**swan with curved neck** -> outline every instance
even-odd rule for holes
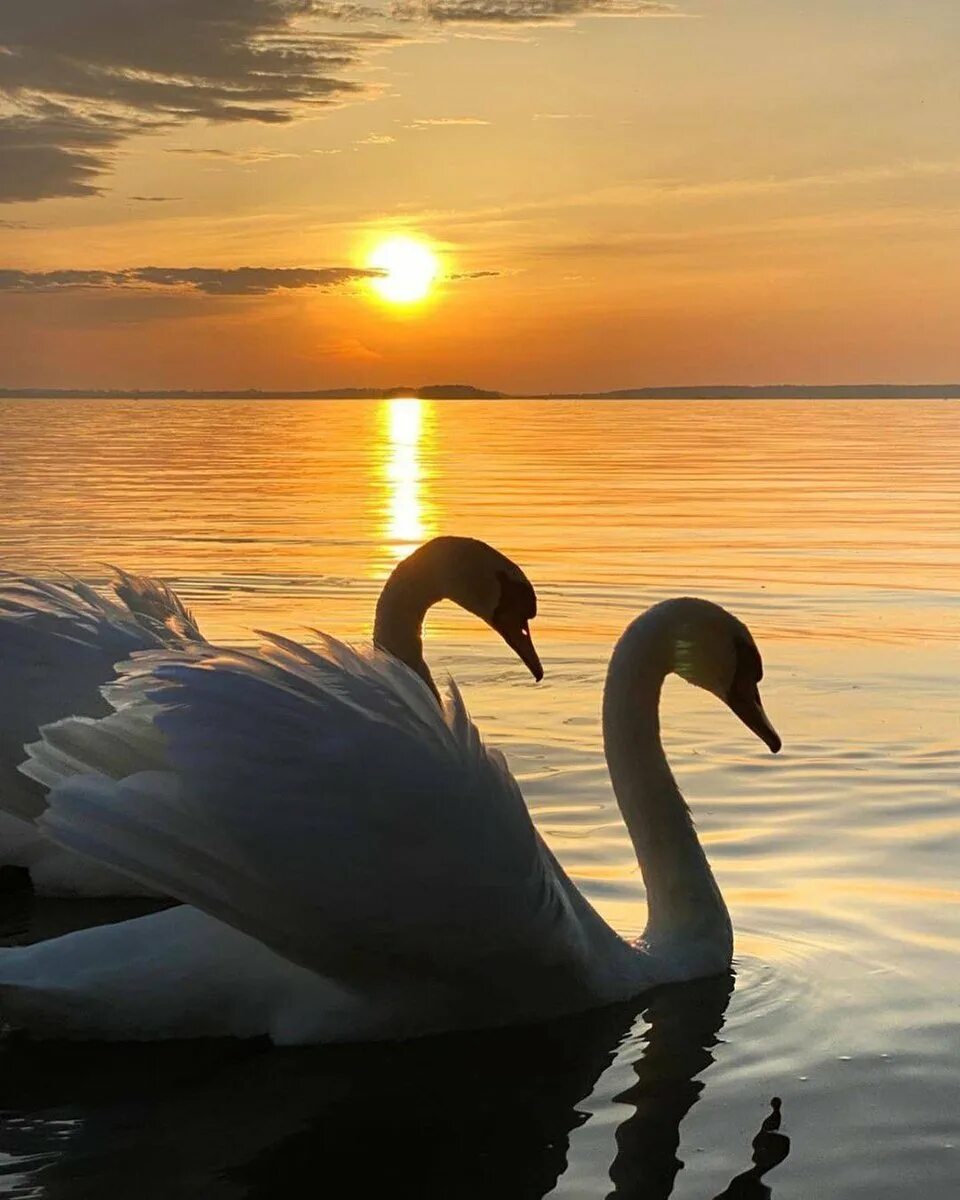
[[[760,654],[747,627],[717,605],[692,597],[661,602],[632,623],[619,640],[609,664],[603,698],[604,747],[613,788],[636,853],[647,894],[647,922],[640,946],[649,964],[675,965],[688,978],[683,962],[722,970],[732,957],[732,931],[727,910],[684,800],[668,764],[660,737],[660,695],[666,677],[673,673],[719,697],[776,754],[782,743],[762,708],[758,688],[763,672]]]
[[[685,597],[657,605],[630,624],[612,653],[603,698],[604,743],[612,782],[646,884],[648,919],[643,936],[629,943],[602,919],[539,837],[503,757],[484,748],[455,688],[441,707],[384,653],[365,659],[330,641],[316,651],[279,639],[256,659],[225,655],[197,662],[170,653],[129,665],[108,696],[116,711],[99,722],[54,724],[31,749],[30,773],[52,783],[49,808],[40,822],[49,838],[184,902],[181,908],[0,953],[0,1012],[9,1022],[52,1035],[142,1039],[210,1035],[267,1036],[284,1043],[392,1038],[553,1017],[632,997],[652,986],[723,973],[731,964],[730,917],[660,743],[659,701],[664,678],[672,672],[716,695],[776,753],[781,744],[759,701],[762,660],[747,627],[714,603]],[[112,776],[101,767],[106,749],[119,746],[146,761],[130,775]]]
[[[383,588],[377,604],[373,638],[375,645],[389,652],[417,672],[440,701],[434,680],[423,658],[422,627],[427,610],[443,599],[452,601],[489,624],[525,664],[538,682],[544,673],[530,636],[529,623],[536,615],[536,598],[533,587],[515,564],[481,540],[442,535],[422,545],[394,568]]]
[[[193,617],[173,591],[162,582],[116,570],[110,598],[75,580],[57,583],[0,575],[0,872],[0,891],[31,887],[40,894],[99,896],[139,894],[145,891],[124,877],[49,844],[32,824],[45,811],[47,784],[28,778],[18,770],[25,757],[24,745],[37,738],[40,727],[65,717],[101,718],[110,711],[100,692],[116,678],[117,665],[137,652],[162,650],[213,658],[219,650],[204,639]],[[446,535],[427,542],[397,565],[385,583],[376,607],[374,643],[419,674],[439,704],[440,696],[423,656],[422,623],[428,608],[446,598],[475,614],[497,631],[539,682],[544,674],[530,635],[529,623],[537,613],[534,589],[519,567],[484,541]]]

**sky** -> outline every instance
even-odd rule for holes
[[[317,388],[463,382],[515,392],[730,383],[946,382],[960,379],[960,3],[946,0],[400,0],[366,4],[342,0],[4,0],[0,12],[0,387]],[[426,300],[393,305],[378,295],[368,257],[379,241],[397,235],[417,237],[437,255],[438,275]]]

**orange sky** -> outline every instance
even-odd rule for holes
[[[429,0],[365,5],[273,0],[87,0],[6,0],[0,30],[0,386],[317,388],[460,380],[508,390],[591,390],[645,384],[960,380],[960,96],[955,67],[960,7],[954,0],[810,0],[701,0],[677,6],[632,0]],[[439,249],[443,276],[427,302],[404,309],[383,305],[361,274],[372,237],[413,232]]]

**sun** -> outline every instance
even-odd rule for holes
[[[372,278],[371,285],[381,298],[393,304],[410,304],[424,299],[429,293],[439,270],[438,259],[428,245],[412,237],[397,235],[376,243],[367,260],[368,266],[384,271],[384,275]]]

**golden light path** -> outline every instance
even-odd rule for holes
[[[397,235],[380,242],[373,248],[367,259],[367,265],[386,273],[381,276],[371,279],[371,286],[382,299],[394,304],[411,304],[426,298],[439,271],[438,258],[426,243],[413,237]]]
[[[421,487],[424,479],[421,451],[421,439],[430,428],[429,403],[416,398],[405,397],[386,401],[384,413],[386,440],[384,474],[387,485],[387,500],[385,538],[394,559],[399,560],[433,533],[430,505],[423,495]]]

